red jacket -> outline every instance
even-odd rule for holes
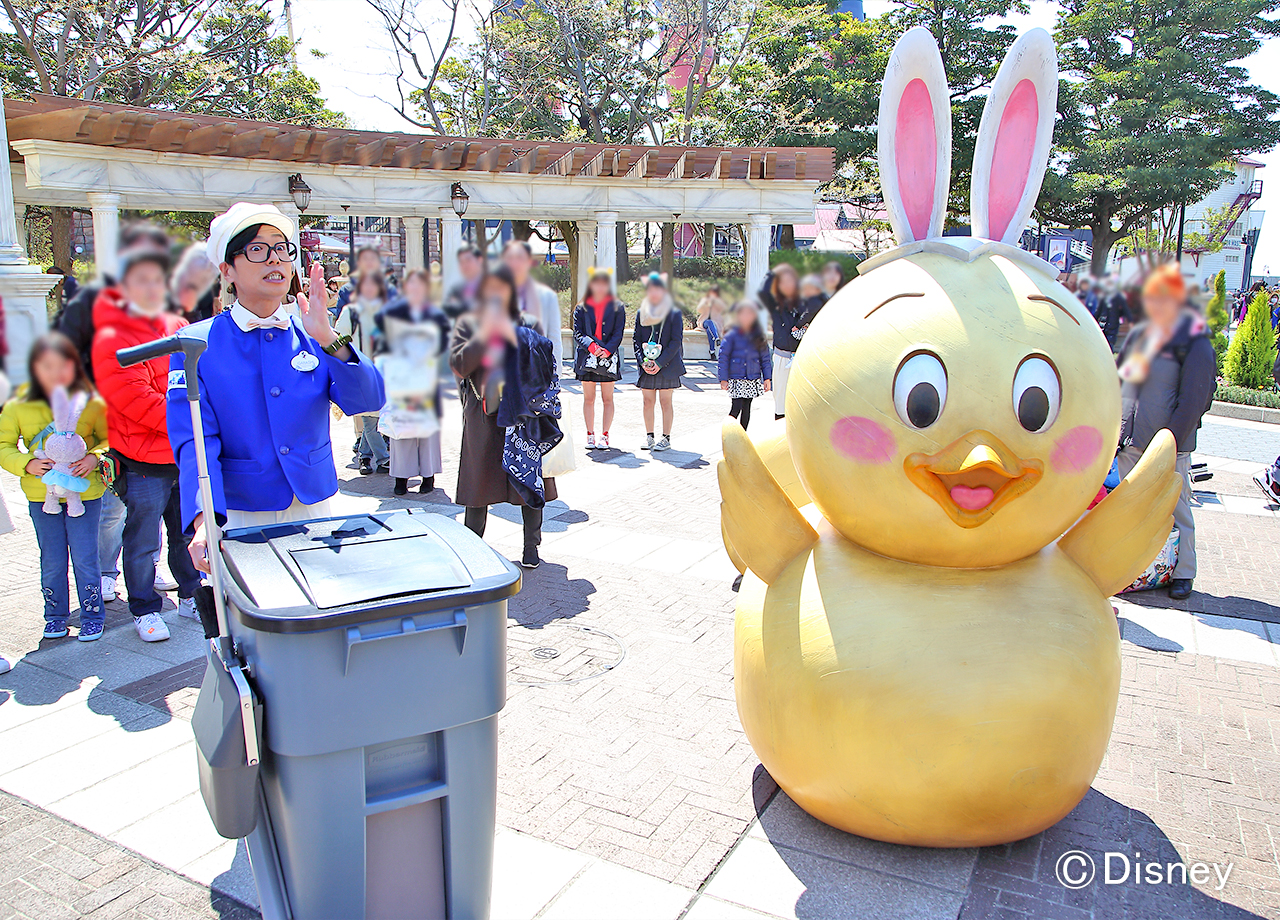
[[[127,312],[126,301],[117,288],[105,288],[94,303],[93,315],[95,330],[92,349],[92,362],[96,384],[108,407],[108,436],[111,447],[130,459],[152,464],[174,464],[174,456],[169,443],[166,419],[166,400],[169,358],[161,357],[123,369],[116,356],[117,350],[145,343],[170,335],[187,324],[181,318],[166,312],[152,319]]]

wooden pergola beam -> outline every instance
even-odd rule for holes
[[[397,150],[391,158],[390,165],[399,168],[417,168],[428,151],[433,149],[433,145],[427,141],[420,141]]]
[[[525,174],[537,174],[541,173],[550,155],[550,145],[538,145],[530,149],[520,160],[520,173]]]
[[[655,159],[653,151],[647,149],[626,173],[624,178],[633,179],[642,179],[647,177],[646,173],[651,159]]]
[[[182,152],[200,154],[224,154],[229,145],[235,130],[234,126],[229,124],[221,125],[208,125],[197,128],[189,134]]]
[[[726,179],[730,177],[732,159],[731,154],[727,151],[722,151],[717,156],[714,164],[708,178],[715,179]]]
[[[305,131],[295,131],[280,134],[273,141],[268,152],[268,158],[273,159],[291,161],[300,160],[304,158],[312,136],[311,132]]]
[[[86,136],[93,124],[102,113],[101,108],[86,106],[53,112],[29,114],[7,119],[8,136],[12,140],[34,138],[63,141],[74,141],[78,138]]]
[[[502,143],[483,152],[477,159],[474,168],[479,171],[498,172],[505,170],[511,161],[513,144],[507,143]]]
[[[542,171],[542,175],[569,176],[577,175],[582,168],[586,153],[585,147],[574,147]]]
[[[280,133],[280,129],[273,127],[267,127],[248,133],[235,135],[228,147],[228,154],[232,156],[251,158],[260,154],[264,148],[269,148],[275,137]]]
[[[190,134],[196,127],[196,122],[190,118],[163,120],[151,129],[149,137],[149,147],[162,152],[182,150]]]

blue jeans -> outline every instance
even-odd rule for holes
[[[123,534],[126,506],[112,491],[106,490],[101,500],[101,511],[99,521],[98,542],[101,577],[119,578],[120,574],[119,565],[122,548]]]
[[[200,577],[187,551],[188,539],[182,531],[177,479],[149,476],[131,470],[126,473],[127,478],[125,504],[127,511],[123,534],[123,567],[130,611],[136,617],[160,612],[164,602],[153,586],[156,572],[155,558],[160,542],[159,522],[164,521],[168,535],[168,560],[171,573],[179,585],[178,592],[180,598],[192,598],[200,584]]]
[[[714,358],[719,348],[720,338],[719,331],[714,321],[709,318],[703,321],[702,326],[707,336],[709,352]]]
[[[68,581],[68,553],[70,558],[80,604],[80,617],[82,628],[86,623],[103,622],[105,616],[100,593],[100,578],[98,554],[98,532],[101,500],[83,501],[84,514],[78,517],[70,517],[63,502],[59,514],[47,514],[42,509],[42,503],[30,502],[29,507],[40,552],[41,579],[45,622],[65,622],[70,616]]]
[[[371,459],[375,468],[385,466],[390,463],[390,455],[388,447],[382,435],[377,431],[378,417],[374,415],[365,415],[361,417],[362,427],[362,433],[359,444],[359,457]]]

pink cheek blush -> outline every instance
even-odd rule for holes
[[[831,442],[836,449],[856,462],[871,464],[880,464],[889,461],[892,457],[896,446],[894,438],[891,432],[874,420],[862,417],[849,416],[840,419],[833,424],[830,435]]]
[[[1096,428],[1089,426],[1078,426],[1065,433],[1055,444],[1050,460],[1051,464],[1056,471],[1062,473],[1078,473],[1084,471],[1094,463],[1102,449],[1103,443],[1102,435]]]

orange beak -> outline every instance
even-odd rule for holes
[[[977,527],[991,518],[999,509],[1031,489],[1041,478],[1044,464],[1038,460],[1022,460],[990,432],[979,429],[969,432],[935,454],[914,453],[905,459],[904,468],[909,479],[936,501],[958,526],[969,528]]]

